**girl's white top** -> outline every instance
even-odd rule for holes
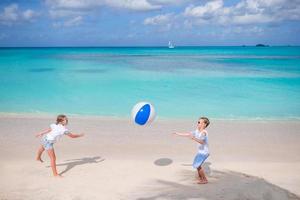
[[[64,126],[61,124],[52,124],[50,125],[51,131],[46,135],[46,139],[51,142],[54,143],[61,137],[65,134],[69,134],[70,133],[68,129]]]
[[[192,136],[196,137],[196,138],[204,141],[204,144],[200,144],[199,142],[198,146],[198,153],[205,154],[209,154],[208,141],[208,137],[207,133],[205,134],[201,132],[197,129],[191,133],[194,135]]]

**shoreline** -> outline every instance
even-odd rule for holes
[[[247,122],[245,121],[254,122],[266,122],[281,121],[300,122],[300,118],[296,117],[274,118],[260,118],[262,117],[248,118],[243,117],[237,118],[219,118],[207,117],[211,120],[216,121],[226,121]],[[20,113],[12,112],[0,112],[0,118],[4,118],[8,117],[15,118],[54,118],[55,119],[57,115],[62,113],[32,113],[28,112],[28,113],[24,112]],[[121,120],[131,120],[131,116],[112,116],[96,115],[74,114],[63,113],[61,114],[65,114],[70,117],[75,118],[82,118],[86,119],[90,118],[92,119]],[[154,121],[155,124],[155,121],[187,121],[196,120],[199,118],[189,117],[191,118],[183,117],[182,118],[160,117],[156,116],[156,118]]]

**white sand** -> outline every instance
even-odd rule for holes
[[[83,132],[87,135],[83,138],[73,139],[65,137],[55,145],[59,173],[63,172],[63,179],[52,178],[47,153],[43,155],[44,163],[40,163],[34,160],[39,141],[34,137],[34,133],[48,127],[54,120],[56,116],[15,115],[1,114],[0,119],[0,178],[0,199],[79,199],[196,199],[300,199],[296,195],[300,196],[300,121],[229,121],[212,120],[212,125],[208,128],[211,155],[205,164],[205,168],[208,174],[209,183],[205,185],[196,185],[196,171],[190,166],[196,151],[196,145],[192,140],[171,135],[175,131],[189,131],[195,128],[197,119],[193,120],[157,120],[151,126],[145,127],[136,126],[126,119],[71,116],[69,128],[75,132]]]

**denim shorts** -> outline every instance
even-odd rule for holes
[[[45,135],[42,139],[41,143],[42,145],[45,149],[46,150],[53,149],[53,143],[54,145],[53,141],[47,140]]]
[[[195,168],[199,168],[204,162],[208,157],[210,155],[208,154],[197,153],[197,154],[194,159],[193,163],[193,167]]]

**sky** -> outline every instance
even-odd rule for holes
[[[300,0],[0,0],[0,47],[7,47],[90,46],[166,46],[169,40],[177,46],[220,46],[253,45],[260,43],[271,45],[300,45]]]

